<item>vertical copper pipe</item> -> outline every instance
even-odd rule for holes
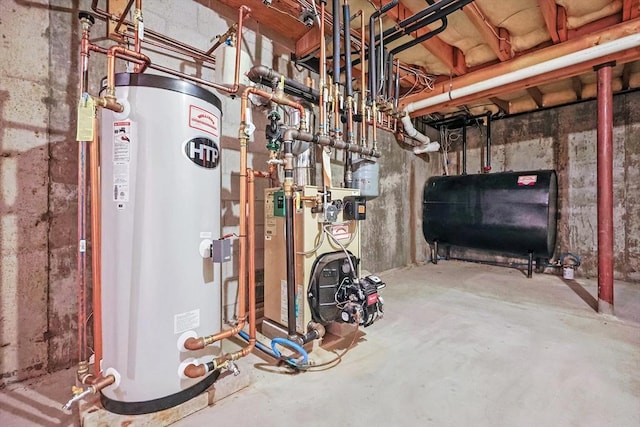
[[[90,174],[90,195],[92,247],[92,266],[93,290],[92,294],[93,320],[93,339],[95,359],[94,366],[94,374],[97,378],[101,374],[100,363],[102,356],[102,318],[101,287],[101,199],[99,165],[99,144],[97,134],[97,120],[94,119],[93,127],[94,131],[94,139],[90,143],[89,158]]]
[[[601,65],[597,70],[597,100],[598,112],[597,145],[597,201],[598,223],[598,312],[608,314],[613,314],[614,304],[613,275],[613,142],[613,107],[612,84],[612,63]]]
[[[239,234],[238,238],[239,246],[239,267],[238,288],[239,322],[234,328],[222,331],[209,336],[189,339],[184,343],[186,349],[197,350],[222,339],[233,336],[243,329],[246,323],[246,294],[245,290],[247,285],[247,200],[247,150],[248,136],[246,132],[246,122],[247,116],[246,111],[249,105],[248,96],[253,93],[279,104],[299,109],[301,117],[301,127],[305,128],[306,124],[304,120],[305,114],[304,108],[301,104],[279,96],[276,94],[263,91],[254,87],[249,87],[242,92],[240,120],[241,124],[239,132],[240,154],[240,194]],[[236,360],[237,358],[228,360]]]
[[[86,199],[87,180],[86,161],[87,141],[80,141],[78,147],[78,164],[77,215],[77,235],[78,243],[76,280],[77,284],[78,324],[78,362],[84,366],[82,370],[86,369],[87,353],[86,306]],[[93,20],[89,15],[80,14],[82,29],[80,60],[80,97],[84,96],[88,87],[88,74],[89,48],[90,44],[89,40],[90,30]]]
[[[248,290],[249,304],[249,345],[244,347],[241,351],[242,356],[249,354],[255,345],[256,341],[256,309],[255,252],[255,184],[255,174],[253,170],[247,169],[247,185],[248,217],[247,223],[248,227],[247,231],[248,239],[247,245],[249,278]]]
[[[136,17],[135,20],[135,24],[134,47],[134,51],[139,54],[141,50],[141,40],[140,35],[141,31],[139,27],[141,22],[142,14],[142,0],[136,0],[135,10],[134,13]],[[137,70],[138,66],[136,64],[136,72]]]
[[[240,61],[241,57],[242,41],[243,19],[246,12],[247,16],[252,11],[248,6],[243,5],[239,8],[238,25],[236,43],[235,71],[234,76],[234,83],[232,87],[227,90],[230,93],[234,93],[238,91],[239,87]]]

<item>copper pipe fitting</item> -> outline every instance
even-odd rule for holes
[[[190,364],[185,367],[184,371],[184,375],[188,377],[189,378],[198,378],[203,376],[207,374],[208,370],[205,364],[196,365],[192,364]]]

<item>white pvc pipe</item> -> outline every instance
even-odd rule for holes
[[[531,66],[482,81],[429,98],[407,104],[403,110],[405,117],[412,112],[491,89],[508,84],[584,62],[640,46],[640,34],[632,34],[632,35],[624,37],[553,59]],[[403,116],[402,123],[406,124]]]
[[[407,135],[413,138],[426,145],[430,143],[430,138],[416,130],[411,121],[411,119],[407,113],[400,119],[403,125],[404,131]]]

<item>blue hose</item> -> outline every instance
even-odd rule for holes
[[[256,340],[255,347],[260,350],[269,355],[275,358],[279,358],[281,356],[274,354],[276,353],[272,352],[270,348],[260,342]],[[246,332],[242,331],[241,330],[238,334],[240,337],[247,341],[249,341],[250,337],[249,336]]]
[[[306,365],[308,362],[308,355],[304,348],[298,344],[294,342],[284,338],[280,338],[276,337],[271,340],[271,349],[277,356],[277,358],[282,358],[281,354],[275,345],[279,344],[294,350],[301,354],[303,358],[302,365]]]

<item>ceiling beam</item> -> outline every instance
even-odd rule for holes
[[[488,99],[493,103],[505,114],[510,114],[510,101],[507,101],[496,97],[492,97]]]
[[[571,80],[573,89],[576,94],[577,100],[582,100],[582,95],[583,85],[581,79],[577,76],[575,76],[571,78]]]
[[[628,63],[623,66],[622,77],[622,89],[627,91],[630,87],[630,80],[632,69],[632,63]]]
[[[536,87],[530,87],[526,89],[529,96],[533,99],[539,109],[543,107],[543,95],[541,91]]]
[[[622,20],[625,21],[637,18],[640,14],[640,0],[623,0],[622,15]]]
[[[517,57],[507,62],[497,64],[436,85],[432,91],[411,95],[403,99],[402,105],[439,96],[464,87],[506,74],[510,72],[576,52],[632,34],[640,32],[640,18],[632,21],[625,22],[598,32],[533,52],[530,54]],[[411,113],[412,118],[464,104],[502,95],[511,92],[545,84],[559,79],[572,77],[591,70],[593,66],[612,61],[622,64],[640,59],[640,47],[636,47],[618,53],[568,66],[563,69],[543,73],[527,79],[511,83],[426,107]]]
[[[564,42],[568,40],[568,20],[567,13],[565,8],[561,6],[557,6],[558,13],[557,14],[557,24],[558,34],[561,42]]]
[[[578,28],[569,30],[567,34],[568,39],[572,39],[578,37],[591,33],[602,30],[620,23],[622,22],[621,18],[619,14],[615,14],[597,20],[584,25]]]
[[[502,61],[507,61],[513,57],[513,52],[511,48],[509,32],[505,28],[496,27],[490,23],[482,13],[475,3],[471,3],[464,7],[463,11],[467,17],[472,23],[482,36],[496,56]]]
[[[421,43],[422,46],[448,67],[452,74],[459,76],[467,72],[466,64],[463,53],[454,46],[448,44],[441,40],[438,36],[435,36]],[[415,14],[399,1],[398,5],[387,12],[386,16],[398,22]],[[417,38],[431,31],[428,26],[426,26],[412,33],[412,37]]]
[[[537,0],[548,31],[554,43],[559,43],[567,40],[568,36],[568,29],[566,9],[564,7],[557,5],[555,0]]]
[[[557,28],[557,5],[554,0],[538,0],[539,6],[545,22],[546,26],[551,38],[554,43],[559,43],[560,39]]]

